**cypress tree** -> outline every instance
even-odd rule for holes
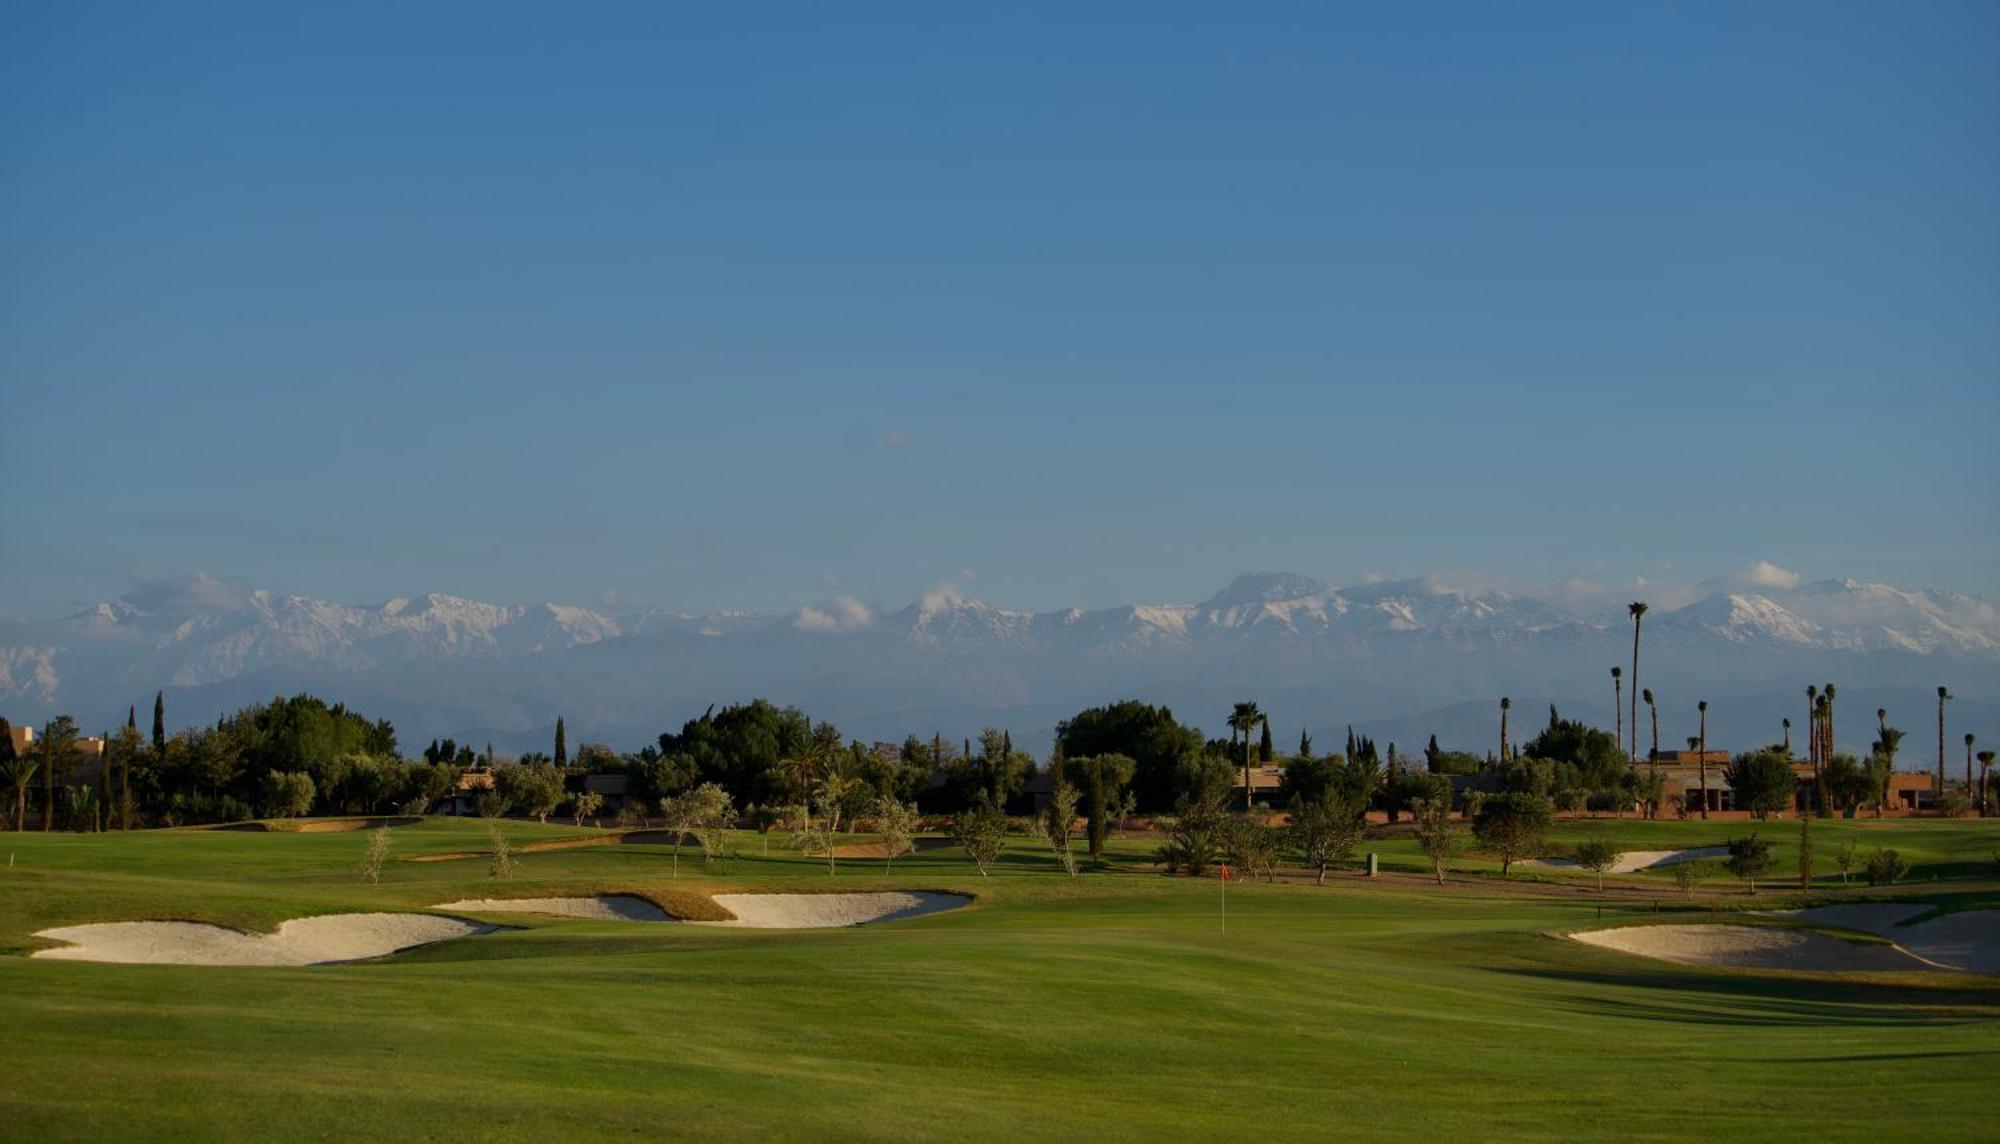
[[[1260,762],[1268,764],[1274,759],[1274,748],[1268,718],[1262,722],[1262,729],[1259,747]]]
[[[562,767],[567,765],[566,731],[563,717],[559,716],[555,727],[553,761],[555,766]]]
[[[153,711],[152,734],[152,742],[155,755],[164,755],[166,739],[164,720],[163,691],[157,692]]]
[[[1306,730],[1302,729],[1298,752],[1298,757],[1309,760],[1312,756],[1312,745],[1310,735]]]

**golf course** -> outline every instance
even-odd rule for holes
[[[953,844],[931,835],[902,857],[826,860],[746,830],[715,864],[649,836],[518,820],[415,818],[370,830],[193,828],[94,834],[10,833],[0,874],[0,1022],[8,1046],[0,1115],[9,1139],[325,1138],[1020,1139],[1246,1139],[1505,1138],[1985,1140],[1995,1137],[1992,1089],[2000,1068],[2000,977],[1936,966],[1816,972],[1693,966],[1568,939],[1573,932],[1662,924],[1776,927],[1855,947],[1895,940],[1785,915],[1786,908],[1873,901],[1946,916],[2000,907],[2000,821],[1972,819],[1825,820],[1814,825],[1818,877],[1810,895],[1798,890],[1791,820],[1761,824],[1773,850],[1757,894],[1716,868],[1684,888],[1662,867],[1597,879],[1584,871],[1463,854],[1440,886],[1413,840],[1380,827],[1361,846],[1381,863],[1371,879],[1359,854],[1325,880],[1282,867],[1275,882],[1167,876],[1154,860],[1158,836],[1124,833],[1071,877],[1042,844],[1014,835],[986,877]],[[308,965],[110,964],[64,958],[51,930],[130,922],[191,922],[264,936],[297,918],[430,913],[437,938],[387,956]],[[1607,819],[1559,822],[1547,841],[1553,858],[1594,837],[1632,853],[1720,847],[1749,823]],[[1863,852],[1893,846],[1910,866],[1895,885],[1844,884],[1827,857],[1849,839]],[[746,912],[766,894],[903,894],[872,914]],[[582,899],[577,916],[477,908],[517,898]],[[385,837],[389,848],[372,883],[360,871]],[[494,828],[513,851],[504,865],[491,860]]]

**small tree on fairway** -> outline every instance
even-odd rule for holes
[[[370,884],[378,883],[381,870],[391,848],[390,828],[385,825],[370,831],[362,868],[363,881]]]
[[[1213,791],[1200,797],[1180,796],[1168,827],[1167,840],[1157,855],[1171,873],[1177,870],[1195,877],[1200,877],[1215,858],[1227,820],[1220,792]]]
[[[985,795],[981,795],[971,807],[953,818],[952,839],[964,848],[982,877],[988,876],[988,870],[1004,850],[1008,823],[1004,812]]]
[[[771,831],[784,822],[784,811],[780,808],[758,804],[753,804],[744,812],[750,824],[761,837],[763,852],[768,857]]]
[[[1451,818],[1450,797],[1440,797],[1420,800],[1412,806],[1417,838],[1428,860],[1439,885],[1444,885],[1450,860],[1462,844],[1462,827]]]
[[[685,837],[697,827],[702,813],[702,803],[695,790],[691,789],[661,800],[659,806],[672,849],[672,874],[678,876],[678,856]]]
[[[1843,885],[1848,884],[1851,871],[1855,869],[1858,855],[1858,847],[1856,842],[1850,839],[1842,842],[1835,852],[1835,864],[1840,874]]]
[[[590,791],[578,792],[574,798],[572,806],[575,823],[580,828],[586,818],[594,818],[603,805],[604,797],[601,793]]]
[[[702,851],[704,869],[715,861],[727,858],[727,833],[735,818],[733,801],[725,788],[715,782],[704,782],[687,794],[694,802],[691,828]]]
[[[1541,846],[1552,816],[1548,799],[1526,792],[1503,792],[1483,799],[1474,824],[1474,833],[1480,845],[1500,857],[1503,877],[1507,876],[1513,860],[1531,853]]]
[[[1592,871],[1596,876],[1597,889],[1601,892],[1603,887],[1603,873],[1617,863],[1622,853],[1611,841],[1595,837],[1578,844],[1575,850],[1575,859],[1582,868]]]
[[[1227,818],[1220,833],[1220,841],[1224,852],[1238,867],[1247,879],[1254,880],[1260,873],[1269,881],[1275,881],[1275,866],[1284,842],[1284,832],[1267,824],[1268,814],[1259,814],[1254,811],[1247,816]]]
[[[1728,845],[1728,857],[1724,865],[1732,875],[1747,882],[1751,896],[1756,894],[1756,878],[1768,868],[1770,860],[1770,843],[1760,838],[1754,832],[1749,836],[1729,840]]]
[[[489,866],[489,878],[511,878],[514,867],[511,845],[496,823],[489,823],[489,836],[491,844],[491,850]]]
[[[1293,844],[1306,866],[1317,870],[1316,885],[1323,885],[1327,870],[1332,865],[1344,861],[1352,854],[1363,834],[1364,819],[1354,806],[1331,791],[1324,798],[1295,801],[1292,812],[1291,836]]]
[[[1037,820],[1037,827],[1068,874],[1074,878],[1077,873],[1077,862],[1070,844],[1070,833],[1073,825],[1080,796],[1078,788],[1070,784],[1058,772],[1054,777],[1048,806]]]
[[[885,844],[885,868],[893,871],[893,860],[900,854],[911,850],[918,819],[916,807],[912,804],[904,803],[890,796],[883,796],[878,799],[876,810]]]
[[[1677,886],[1690,900],[1695,888],[1702,879],[1704,874],[1703,863],[1692,861],[1685,861],[1674,864],[1671,868],[1672,876]]]
[[[1878,849],[1869,856],[1866,865],[1866,875],[1871,886],[1893,884],[1909,874],[1910,865],[1895,849]]]
[[[835,837],[841,826],[847,798],[854,786],[854,781],[835,771],[830,771],[820,780],[814,796],[820,812],[819,843],[827,859],[829,877],[837,874]]]

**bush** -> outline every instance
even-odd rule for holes
[[[1770,843],[1753,834],[1742,838],[1732,839],[1728,842],[1729,855],[1724,865],[1731,874],[1747,882],[1752,895],[1756,895],[1756,878],[1767,869],[1770,861]]]
[[[1911,866],[1895,849],[1879,849],[1869,856],[1865,866],[1865,873],[1870,885],[1892,884],[1909,874]]]

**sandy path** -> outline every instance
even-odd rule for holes
[[[605,895],[594,897],[559,897],[500,899],[473,899],[439,904],[432,908],[477,913],[523,912],[580,919],[649,922],[668,922],[676,920],[653,903],[632,895]]]
[[[972,899],[961,895],[929,892],[880,892],[872,893],[780,894],[717,894],[712,900],[736,916],[734,922],[703,922],[694,924],[759,928],[831,928],[905,919],[960,908]]]
[[[375,958],[420,945],[487,932],[494,928],[459,919],[407,913],[356,913],[294,919],[283,922],[274,934],[254,934],[206,923],[155,921],[93,924],[45,929],[34,936],[72,943],[62,947],[34,952],[36,958],[122,963],[251,966],[293,966],[323,964]]]
[[[1622,854],[1617,862],[1606,869],[1605,873],[1631,873],[1667,867],[1681,863],[1728,856],[1727,847],[1705,847],[1683,850],[1654,850],[1632,851]],[[1582,869],[1575,860],[1560,858],[1530,860],[1523,865],[1534,865],[1552,868]]]
[[[1811,931],[1779,927],[1720,924],[1668,925],[1626,927],[1575,933],[1569,936],[1586,944],[1680,963],[1710,966],[1832,972],[1864,970],[1922,970],[1926,965],[1895,946],[1851,942]]]

